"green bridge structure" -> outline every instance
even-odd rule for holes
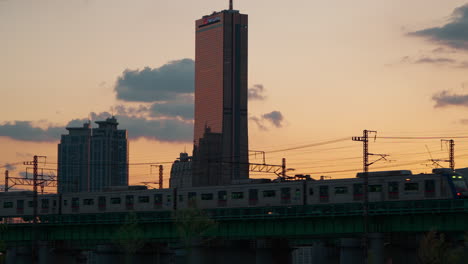
[[[337,239],[344,238],[359,239],[364,231],[363,203],[350,203],[348,204],[338,204],[268,207],[234,208],[221,208],[204,210],[194,209],[179,210],[174,212],[142,212],[110,213],[40,216],[38,224],[7,222],[10,220],[2,219],[5,223],[0,234],[0,240],[8,247],[28,247],[35,241],[52,244],[63,243],[79,248],[92,250],[96,245],[111,244],[118,240],[134,241],[139,240],[167,245],[179,245],[184,242],[221,240],[226,241],[269,241],[273,240],[288,241],[290,245],[323,239]],[[368,218],[368,234],[419,234],[434,230],[442,232],[458,233],[462,236],[468,229],[468,200],[459,199],[431,200],[378,202],[369,203]]]

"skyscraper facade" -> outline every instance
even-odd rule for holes
[[[99,191],[112,186],[128,186],[128,150],[127,131],[117,129],[118,124],[116,118],[108,118],[104,121],[97,121],[99,128],[91,128],[90,123],[86,123],[81,127],[67,127],[69,135],[62,135],[60,144],[58,146],[58,193],[71,192]]]
[[[248,33],[248,16],[240,12],[230,9],[205,16],[195,22],[196,38],[195,67],[195,111],[193,169],[193,185],[198,186],[230,184],[233,180],[248,179],[248,118],[247,113]]]

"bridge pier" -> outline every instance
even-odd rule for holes
[[[370,234],[369,235],[369,253],[368,251],[369,257],[369,263],[372,264],[383,264],[384,262],[384,235],[381,233],[372,233]]]
[[[342,238],[340,242],[340,264],[362,264],[364,259],[362,245],[362,239],[360,238]]]

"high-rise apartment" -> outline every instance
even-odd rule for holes
[[[248,16],[232,9],[232,1],[230,7],[231,8],[205,16],[195,22],[196,38],[195,69],[195,114],[193,168],[193,186],[219,185],[230,184],[233,180],[248,179],[248,125],[247,106],[248,44]]]
[[[91,128],[90,123],[86,123],[81,127],[67,127],[69,135],[62,135],[60,144],[58,146],[58,193],[69,192],[99,191],[112,186],[128,186],[128,150],[127,131],[117,129],[118,123],[114,117],[108,118],[104,121],[96,121],[98,128]]]

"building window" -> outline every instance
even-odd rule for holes
[[[404,190],[407,191],[417,191],[419,190],[419,186],[418,183],[405,183]]]
[[[348,192],[348,188],[346,187],[335,187],[335,194],[347,194]]]
[[[119,197],[114,197],[110,199],[110,203],[113,204],[121,204],[121,198]]]
[[[138,202],[141,203],[149,203],[149,196],[139,196],[138,198]]]
[[[263,197],[266,198],[271,197],[275,197],[276,195],[276,191],[274,190],[266,190],[264,191],[263,192]]]
[[[231,199],[243,199],[244,197],[244,193],[242,192],[234,192],[232,193],[231,194]]]
[[[213,194],[211,193],[203,193],[205,194],[201,194],[201,200],[213,200]]]

